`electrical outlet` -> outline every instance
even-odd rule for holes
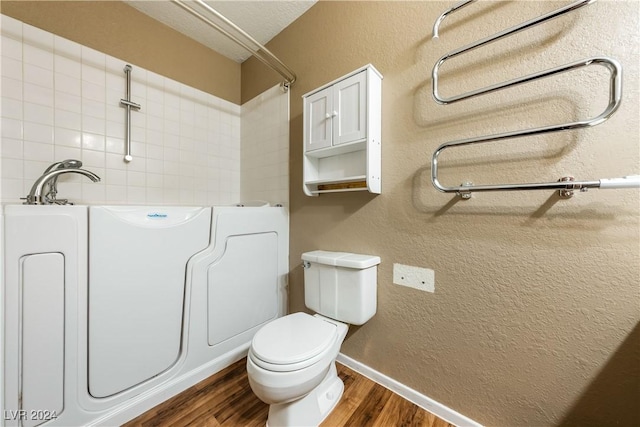
[[[393,263],[393,283],[398,285],[405,286],[433,293],[435,290],[435,271],[430,269]]]

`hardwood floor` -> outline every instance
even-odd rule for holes
[[[247,359],[243,359],[190,388],[125,424],[126,427],[141,426],[206,426],[211,427],[264,426],[268,415],[268,406],[257,398],[250,389],[245,368]],[[322,427],[354,426],[361,427],[421,426],[428,427],[453,427],[453,426],[358,373],[338,363],[338,374],[345,384],[344,395],[336,407],[323,423]]]

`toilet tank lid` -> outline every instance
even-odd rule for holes
[[[381,261],[379,256],[367,255],[342,252],[336,252],[317,250],[315,251],[303,253],[301,257],[303,261],[305,261],[327,265],[350,268],[357,269],[365,269],[379,264]]]

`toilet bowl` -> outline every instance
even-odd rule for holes
[[[255,394],[264,402],[270,404],[279,404],[289,402],[307,394],[321,382],[329,370],[330,366],[335,360],[348,329],[348,325],[317,315],[313,316],[301,312],[285,316],[271,322],[256,333],[247,358],[247,368],[251,387]],[[278,335],[278,330],[284,331]]]
[[[376,313],[376,266],[380,261],[379,257],[338,252],[315,251],[303,254],[305,270],[305,305],[320,314],[293,313],[269,322],[254,335],[247,359],[247,370],[250,386],[257,397],[270,405],[267,425],[271,427],[282,426],[318,426],[333,409],[341,398],[344,386],[337,374],[335,361],[348,330],[348,323],[363,324]]]

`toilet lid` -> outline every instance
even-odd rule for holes
[[[327,349],[336,339],[337,328],[334,324],[300,312],[281,317],[269,323],[260,329],[255,335],[252,342],[252,353],[261,360],[272,364],[285,365],[297,363],[310,359]]]

